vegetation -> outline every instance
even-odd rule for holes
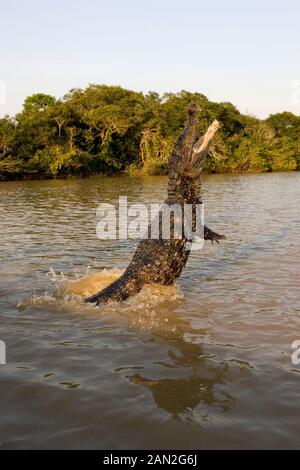
[[[231,103],[213,103],[201,94],[184,91],[176,94],[168,93],[161,96],[154,92],[144,94],[124,89],[116,86],[91,85],[85,89],[73,89],[60,101],[51,96],[39,93],[26,98],[22,111],[13,118],[6,116],[0,120],[0,179],[27,178],[54,178],[72,175],[114,174],[124,172],[128,174],[166,174],[168,155],[185,119],[186,109],[190,102],[197,102],[202,110],[198,131],[203,131],[215,117],[221,122],[222,126],[205,164],[205,170],[210,172],[277,171],[300,169],[300,118],[288,112],[273,115],[263,121],[252,116],[242,115]]]

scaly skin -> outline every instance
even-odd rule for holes
[[[86,302],[101,304],[111,301],[122,301],[139,292],[145,284],[157,284],[168,285],[173,284],[180,275],[187,262],[190,252],[190,240],[186,238],[184,232],[181,239],[171,238],[174,233],[172,227],[170,239],[163,239],[161,233],[159,239],[145,239],[140,242],[130,263],[123,275],[107,287],[98,293],[86,299]],[[197,121],[196,115],[197,109],[196,105],[191,105],[188,111],[188,118],[184,129],[174,146],[173,151],[169,159],[168,199],[164,202],[169,206],[178,203],[183,210],[184,204],[192,204],[194,208],[196,204],[201,204],[200,181],[201,165],[208,151],[208,147],[218,127],[218,122],[214,122],[203,137],[196,142],[195,136]],[[204,226],[204,239],[218,242],[226,237],[216,233]],[[193,231],[195,228],[195,216],[193,212]]]

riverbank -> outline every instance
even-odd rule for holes
[[[85,89],[75,89],[66,94],[60,101],[40,92],[25,99],[22,112],[13,117],[6,116],[0,119],[0,180],[64,178],[71,176],[88,176],[98,174],[120,174],[161,175],[166,173],[168,159],[174,143],[181,131],[189,103],[194,102],[200,107],[198,133],[202,134],[215,118],[222,124],[205,162],[204,170],[213,173],[260,172],[285,171],[300,169],[300,117],[288,112],[274,114],[264,120],[240,113],[233,104],[226,102],[217,103],[210,101],[202,94],[185,91],[160,95],[154,92],[145,94],[113,86],[91,85]]]
[[[137,169],[136,171],[126,171],[118,173],[106,173],[84,174],[74,174],[54,176],[41,176],[37,177],[33,175],[12,175],[11,177],[0,179],[0,184],[1,182],[18,181],[36,181],[59,180],[67,180],[86,179],[90,179],[99,177],[118,178],[126,177],[133,178],[140,177],[140,178],[152,176],[166,176],[168,175],[167,171],[159,173],[146,173],[142,170]],[[239,171],[232,171],[214,172],[205,170],[207,171],[203,171],[203,175],[211,175],[215,174],[222,175],[233,175],[273,173],[283,173],[293,171],[297,172],[300,170],[284,170],[276,172],[272,171],[264,171],[266,172],[248,170],[243,172]]]

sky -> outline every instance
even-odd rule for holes
[[[300,0],[212,0],[80,0],[0,0],[0,116],[20,112],[26,96],[39,92],[50,94],[60,98],[71,88],[83,88],[92,83],[116,85],[139,91],[177,92],[183,89],[202,93],[214,101],[230,101],[241,111],[264,118],[273,113],[287,111],[300,115]]]

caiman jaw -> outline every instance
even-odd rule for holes
[[[174,148],[169,160],[168,198],[171,203],[183,199],[182,188],[185,185],[182,185],[185,179],[190,179],[195,180],[193,184],[196,188],[198,179],[202,170],[202,164],[208,152],[209,146],[213,138],[219,127],[219,122],[216,120],[211,124],[205,134],[195,142],[195,136],[197,120],[196,115],[197,109],[197,105],[191,105],[188,111],[188,118],[184,129],[174,146]]]
[[[207,131],[193,146],[191,156],[191,171],[189,172],[190,176],[194,176],[198,175],[202,170],[202,165],[205,158],[208,152],[209,146],[214,137],[215,133],[216,133],[220,126],[219,122],[215,119],[209,127]]]

